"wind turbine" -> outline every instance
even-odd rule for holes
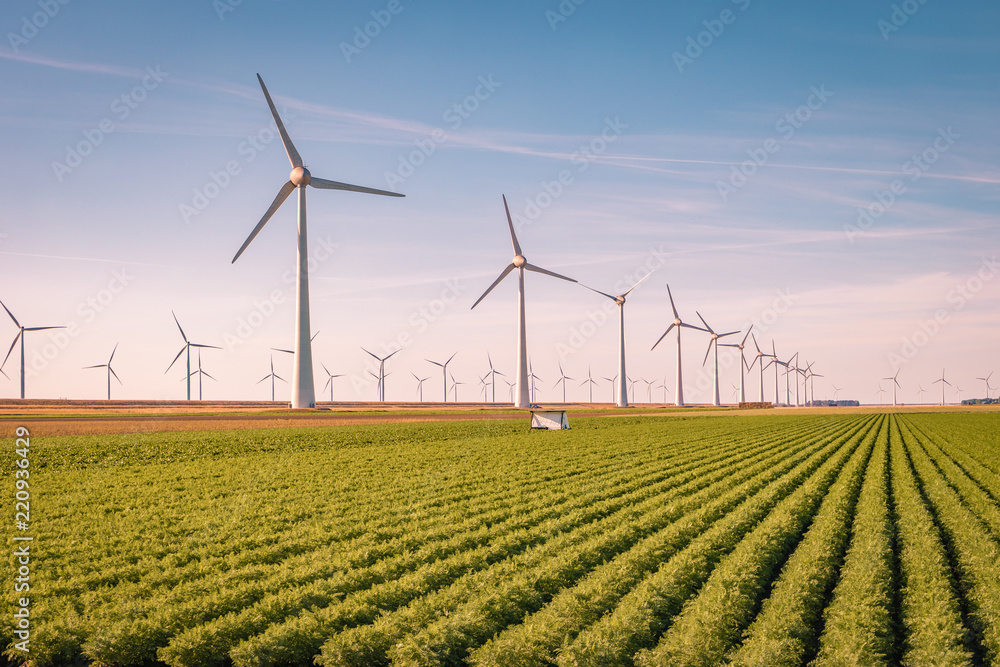
[[[668,388],[666,384],[667,380],[666,375],[661,384],[657,388],[663,388],[663,404],[665,405],[667,402],[667,398]]]
[[[270,359],[270,373],[264,377],[255,384],[260,384],[266,380],[271,379],[272,398],[271,397],[272,403],[275,399],[275,384],[274,380],[277,379],[285,382],[285,380],[276,375],[274,371],[273,362],[273,353]]]
[[[114,371],[111,364],[118,345],[117,342],[106,364],[84,367],[84,369],[103,368],[107,368],[107,393],[108,397],[107,400],[111,401],[111,378],[113,375],[118,382],[122,384],[116,373]]]
[[[626,350],[624,312],[624,306],[628,295],[641,283],[654,272],[650,271],[631,287],[621,295],[614,296],[589,287],[585,285],[582,286],[594,292],[610,299],[617,304],[619,311],[619,321],[620,325],[619,338],[619,368],[617,377],[623,378],[627,377],[626,368]],[[625,383],[621,382],[617,389],[617,407],[628,407],[628,401]]]
[[[786,405],[791,405],[791,395],[789,387],[789,381],[788,377],[790,373],[797,372],[797,368],[792,368],[792,361],[796,359],[799,353],[797,353],[784,362],[778,362],[786,369],[784,374],[786,382]],[[796,405],[798,405],[798,379],[796,374]]]
[[[19,330],[13,341],[3,362],[0,366],[0,372],[6,362],[18,341],[21,340],[20,353],[21,360],[20,371],[20,398],[25,399],[25,365],[24,342],[25,333],[45,330],[67,328],[63,326],[35,327],[26,327],[22,326],[7,307],[0,301],[0,306],[2,306]]]
[[[383,402],[385,401],[385,379],[386,375],[385,370],[385,362],[401,350],[397,350],[384,357],[379,357],[366,349],[362,347],[361,349],[377,360],[379,361],[379,400]]]
[[[897,370],[896,374],[891,377],[883,378],[883,380],[892,380],[893,382],[892,386],[893,400],[893,407],[897,406],[896,388],[901,386],[898,382],[897,378],[900,370]]]
[[[744,357],[743,352],[747,338],[750,336],[753,325],[751,324],[746,333],[742,341],[738,344],[729,344],[723,343],[721,346],[738,348],[740,351],[740,359],[741,357],[740,367],[739,402],[746,402],[745,386],[744,367],[747,371],[750,368],[747,364]]]
[[[721,406],[719,384],[718,353],[718,339],[739,333],[739,331],[735,331],[719,334],[710,327],[697,310],[696,313],[711,336],[709,342],[703,362],[703,367],[707,361],[709,354],[713,351],[713,345],[715,350],[714,361],[713,405],[714,406]]]
[[[575,280],[528,263],[523,255],[515,233],[507,202],[503,195],[504,204],[513,248],[515,255],[511,263],[505,268],[494,282],[473,305],[473,309],[509,274],[517,268],[518,274],[518,303],[517,324],[518,328],[517,351],[517,387],[515,407],[524,408],[529,407],[528,378],[528,368],[526,344],[524,279],[524,269],[535,272],[544,274],[570,282],[578,282]]]
[[[427,359],[424,360],[442,368],[444,393],[444,402],[447,402],[448,388],[448,383],[447,366],[457,354],[456,351],[448,360],[443,363],[441,363]]]
[[[839,392],[842,388],[838,388],[834,385],[831,385],[834,390],[835,394],[834,403],[838,402],[838,398]]]
[[[561,383],[563,387],[563,403],[566,403],[566,380],[575,380],[573,378],[566,376],[561,366],[561,362],[559,365],[560,379],[555,383],[554,387],[559,385]]]
[[[923,393],[926,393],[926,390],[923,390],[922,385],[921,386],[918,382],[918,404],[922,403],[922,397]]]
[[[610,383],[611,383],[613,395],[612,396],[612,402],[616,402],[616,397],[618,393],[618,389],[617,380],[620,375],[615,375],[613,378],[603,377],[602,378]]]
[[[223,349],[215,346],[194,343],[190,342],[183,330],[173,310],[172,315],[185,343],[165,372],[166,375],[182,354],[186,354],[186,400],[191,401],[191,384],[190,379],[192,375],[190,355],[190,349],[193,347],[201,349],[203,348],[212,349]]]
[[[328,379],[324,387],[324,391],[328,385],[330,389],[330,402],[334,402],[334,379],[338,377],[343,377],[343,374],[332,374],[321,362],[321,366],[328,377]]]
[[[958,396],[959,404],[962,404],[962,401],[961,396],[963,392],[961,388],[956,385],[955,388],[956,391]]]
[[[975,379],[984,381],[986,390],[986,400],[989,400],[989,391],[994,388],[989,384],[989,381],[992,376],[993,372],[991,370],[991,373],[985,377],[979,377]],[[23,344],[22,346],[22,399],[23,397]]]
[[[580,386],[589,385],[589,403],[593,403],[593,388],[597,383],[593,380],[590,366],[588,366],[588,378],[582,382]]]
[[[513,402],[513,391],[516,383],[510,381],[505,378],[503,381],[508,385],[509,391],[509,402]]]
[[[775,398],[774,403],[779,404],[779,391],[778,370],[778,366],[783,366],[786,364],[780,361],[776,354],[775,342],[772,338],[772,348],[771,361],[769,361],[768,366],[774,365],[775,369],[775,390],[774,394]]]
[[[214,381],[218,381],[213,376],[202,370],[201,361],[201,357],[200,355],[201,351],[199,348],[198,353],[198,367],[191,375],[199,375],[198,390],[198,400],[202,401],[202,380],[203,376],[207,376]]]
[[[480,382],[480,386],[482,387],[482,399],[484,403],[487,401],[487,394],[491,383],[486,380],[491,377],[489,373],[488,373],[483,376],[478,378]]]
[[[635,402],[635,391],[634,387],[640,380],[635,379],[627,378],[628,388],[629,388],[629,392],[632,398],[632,401]]]
[[[945,405],[945,385],[952,386],[945,378],[945,370],[943,367],[942,371],[942,375],[939,379],[935,380],[932,384],[941,383],[941,401],[940,405],[943,406]]]
[[[423,383],[429,378],[420,378],[411,371],[411,375],[417,380],[418,384],[417,388],[419,399],[423,403],[422,389]]]
[[[492,387],[492,402],[496,403],[495,392],[495,379],[497,375],[504,376],[504,374],[494,368],[489,351],[488,353],[488,360],[490,368],[490,374],[491,379],[490,383]]]
[[[763,358],[773,356],[762,352],[753,334],[750,334],[757,351],[754,361],[749,365],[751,370],[755,364],[759,366],[759,374],[760,382],[759,386],[760,392],[760,402],[764,403],[764,383],[763,374],[764,368]],[[775,402],[777,402],[777,395],[775,398]]]
[[[451,378],[452,383],[452,387],[454,394],[454,402],[458,402],[457,394],[458,386],[466,383],[462,382],[456,381],[453,374],[449,374]]]
[[[826,377],[822,375],[812,372],[811,368],[813,364],[809,364],[809,372],[810,394],[815,403],[815,396],[814,377]]]
[[[675,405],[680,406],[684,405],[682,381],[681,338],[681,328],[688,328],[701,331],[706,331],[699,327],[685,323],[681,320],[676,309],[669,286],[667,283],[668,297],[669,297],[674,317],[673,321],[661,337],[657,341],[651,349],[655,349],[657,346],[670,331],[675,328],[677,329],[676,339],[677,343],[677,366],[675,392]]]
[[[530,390],[531,403],[536,403],[536,386],[535,381],[543,381],[543,379],[536,375],[533,370],[529,361],[529,374],[528,376],[530,380]]]
[[[401,194],[312,177],[286,131],[262,78],[258,73],[257,77],[274,120],[287,155],[293,168],[288,181],[280,189],[270,206],[234,257],[232,263],[236,261],[282,204],[294,190],[298,190],[298,214],[296,280],[296,316],[291,408],[315,408],[315,397],[311,349],[308,280],[308,258],[306,208],[306,186],[322,189],[343,190],[402,198]]]
[[[880,403],[880,407],[883,403],[882,397],[886,390],[885,391],[882,387],[880,383],[879,388],[876,393],[878,394]]]

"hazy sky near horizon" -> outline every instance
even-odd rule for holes
[[[621,292],[652,268],[656,272],[630,296],[626,309],[630,376],[673,385],[675,355],[672,339],[649,351],[670,322],[667,282],[684,320],[699,325],[696,310],[718,331],[753,328],[760,346],[816,364],[816,396],[876,401],[879,381],[899,370],[899,401],[940,400],[940,370],[965,398],[983,395],[985,374],[999,387],[1000,204],[1000,6],[966,1],[613,3],[600,0],[482,3],[377,0],[353,3],[213,0],[154,3],[10,0],[2,12],[0,127],[3,211],[0,215],[0,299],[25,326],[67,325],[65,330],[27,333],[28,398],[104,398],[104,364],[116,344],[114,398],[183,399],[183,369],[167,367],[183,344],[172,310],[192,341],[224,348],[203,353],[205,399],[269,399],[269,349],[291,347],[294,311],[295,201],[288,200],[235,265],[230,261],[288,176],[289,166],[255,76],[262,75],[312,175],[406,193],[405,199],[309,189],[312,315],[318,399],[330,398],[321,363],[337,374],[337,399],[375,399],[367,349],[381,355],[403,348],[388,364],[387,399],[413,400],[421,376],[426,399],[441,400],[441,371],[424,360],[451,357],[461,400],[476,398],[488,358],[513,380],[516,285],[512,277],[469,311],[512,257],[500,194],[507,195],[528,260],[606,292]],[[617,316],[611,302],[574,284],[527,274],[528,343],[542,401],[558,400],[558,362],[570,377],[569,400],[586,400],[588,367],[599,382],[594,399],[609,401],[617,354]],[[711,365],[702,367],[708,336],[684,331],[686,400],[710,401]],[[723,401],[731,400],[738,377],[732,349],[720,350]],[[16,348],[0,375],[0,397],[18,396]],[[0,312],[0,355],[18,331]],[[291,381],[291,356],[274,352],[275,372]]]

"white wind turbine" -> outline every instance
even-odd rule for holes
[[[739,397],[739,402],[746,402],[745,383],[745,378],[744,369],[748,370],[750,369],[745,360],[743,353],[745,347],[746,339],[750,336],[753,325],[751,324],[746,333],[742,341],[738,344],[720,344],[723,346],[736,348],[740,350],[740,374]]]
[[[191,384],[190,379],[192,375],[190,355],[190,348],[223,349],[215,346],[194,343],[190,342],[183,330],[176,316],[172,310],[172,315],[185,343],[165,372],[166,375],[182,354],[186,354],[186,400],[191,400]]]
[[[593,387],[597,385],[596,381],[592,378],[591,368],[592,367],[588,366],[588,378],[582,382],[580,386],[589,385],[589,403],[593,403]]]
[[[901,386],[898,382],[897,378],[900,371],[897,370],[895,375],[891,377],[883,378],[883,380],[890,380],[894,383],[892,385],[893,401],[893,407],[897,406],[897,400],[896,389]]]
[[[466,384],[465,382],[460,382],[455,379],[453,375],[449,373],[451,379],[452,385],[452,389],[454,393],[454,402],[458,403],[458,395],[457,393],[459,385]]]
[[[490,383],[492,390],[492,402],[496,403],[495,392],[495,384],[497,375],[504,376],[504,374],[494,368],[489,351],[488,353],[488,360],[490,368]]]
[[[114,376],[121,386],[121,382],[111,365],[114,355],[117,349],[118,344],[117,342],[106,364],[84,367],[84,369],[103,368],[107,368],[107,400],[111,401],[111,377]]]
[[[985,377],[979,377],[975,379],[984,381],[986,394],[985,396],[986,400],[989,400],[989,394],[990,390],[994,388],[989,383],[989,381],[992,376],[993,372],[991,370],[991,373]],[[23,397],[23,344],[22,346],[22,399]]]
[[[506,215],[513,248],[515,255],[511,263],[505,268],[494,282],[473,305],[473,309],[509,274],[517,268],[518,274],[518,301],[517,324],[518,328],[517,349],[517,374],[516,378],[517,388],[514,407],[527,408],[530,404],[528,381],[528,366],[526,344],[524,273],[525,269],[550,276],[570,282],[578,282],[575,280],[528,263],[523,255],[515,233],[508,205],[504,195],[503,197]]]
[[[373,353],[362,347],[361,349],[367,353],[375,359],[379,361],[379,373],[378,377],[379,385],[379,400],[383,402],[385,401],[385,380],[386,376],[385,369],[385,362],[401,350],[397,350],[384,357],[379,357]]]
[[[882,388],[881,384],[879,384],[879,387],[876,393],[877,393],[880,402],[880,406],[883,405],[883,399],[882,401],[883,394],[887,391]]]
[[[306,213],[306,186],[322,189],[342,190],[395,197],[404,196],[396,193],[317,178],[312,176],[292,142],[279,116],[262,78],[258,73],[257,77],[276,125],[285,150],[293,168],[288,181],[281,188],[266,212],[233,258],[233,264],[258,234],[271,217],[294,190],[298,189],[298,219],[296,277],[296,316],[291,408],[315,408],[315,399],[310,334],[309,294],[308,289],[308,255]]]
[[[668,283],[667,288],[674,319],[670,325],[657,341],[651,349],[655,349],[671,330],[677,328],[676,340],[677,362],[675,393],[675,405],[680,406],[684,405],[682,378],[681,335],[681,328],[688,328],[701,331],[706,331],[699,327],[692,325],[683,322],[679,316],[673,300],[671,291]]]
[[[834,390],[835,394],[834,398],[834,402],[838,402],[838,399],[839,391],[843,389],[834,386],[836,385],[831,385]]]
[[[411,370],[411,375],[416,379],[418,384],[417,387],[417,391],[420,402],[423,402],[422,388],[423,384],[430,377],[424,378],[420,378],[414,374]]]
[[[271,378],[271,390],[272,396],[271,401],[273,402],[275,399],[275,379],[280,380],[283,382],[287,382],[279,376],[278,377],[274,371],[273,362],[273,353],[270,359],[270,373],[257,382],[256,384],[259,384]]]
[[[813,364],[809,364],[808,370],[809,376],[809,383],[810,387],[809,392],[811,396],[813,401],[815,402],[815,396],[814,377],[826,377],[822,375],[815,373],[811,370],[812,367],[815,362],[811,363]]]
[[[528,377],[530,380],[530,395],[531,403],[535,403],[537,394],[536,389],[536,381],[543,381],[543,379],[536,375],[531,367],[530,360],[529,363],[529,372]]]
[[[945,379],[945,370],[943,367],[941,377],[933,382],[932,384],[936,384],[941,383],[941,401],[940,405],[943,406],[945,405],[945,385],[951,386],[951,383]]]
[[[762,352],[753,334],[750,335],[754,343],[757,352],[754,360],[750,365],[751,370],[755,364],[759,367],[759,390],[760,402],[764,403],[764,381],[763,374],[765,366],[763,360],[766,357],[770,357],[771,355]],[[775,402],[777,402],[777,395],[775,398]]]
[[[328,378],[327,382],[324,386],[324,391],[329,385],[330,391],[330,402],[334,402],[334,379],[339,377],[343,377],[343,374],[332,374],[321,362],[321,366],[326,374]]]
[[[774,364],[775,370],[775,393],[774,391],[775,400],[774,401],[775,405],[779,404],[779,389],[778,366],[785,366],[785,362],[781,362],[776,354],[775,342],[772,338],[772,350],[771,359],[768,364],[768,367]]]
[[[457,351],[446,361],[442,363],[426,359],[424,360],[442,368],[443,378],[444,398],[444,402],[447,402],[448,388],[448,377],[447,366],[457,354]]]
[[[202,369],[201,360],[201,351],[199,348],[198,353],[198,365],[196,370],[192,371],[191,375],[198,375],[199,378],[198,383],[198,400],[202,401],[202,383],[203,377],[208,377],[214,381],[218,381],[213,377]]]
[[[565,375],[560,362],[559,367],[560,379],[555,383],[554,387],[558,386],[561,382],[563,389],[563,403],[566,403],[566,380],[573,380],[575,379]]]
[[[918,382],[918,404],[922,404],[922,395],[926,392]]]
[[[718,357],[718,340],[727,336],[738,334],[740,331],[735,331],[719,334],[712,329],[698,311],[695,312],[704,325],[706,330],[710,333],[710,338],[706,354],[703,360],[703,367],[707,361],[709,355],[715,348],[714,363],[713,406],[721,406],[720,395],[719,380]]]
[[[602,376],[602,380],[603,379],[611,383],[612,393],[612,403],[616,402],[616,398],[618,390],[617,381],[619,375],[617,375],[612,378]]]
[[[626,368],[626,349],[624,311],[627,296],[640,284],[654,272],[650,271],[621,295],[613,296],[585,285],[582,285],[592,291],[608,298],[615,302],[619,310],[619,365],[617,377],[623,378],[627,377]],[[624,380],[616,389],[616,403],[618,407],[628,407],[628,399]]]
[[[20,353],[20,398],[25,399],[25,362],[24,343],[25,333],[30,332],[66,328],[65,326],[33,327],[26,327],[22,326],[7,307],[0,301],[0,306],[2,306],[19,330],[13,341],[3,362],[0,366],[0,372],[6,362],[18,341],[21,340]]]

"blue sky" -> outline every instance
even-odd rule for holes
[[[350,3],[231,2],[101,3],[15,0],[4,5],[0,51],[3,214],[0,218],[0,298],[26,326],[68,324],[67,331],[28,334],[28,397],[102,398],[102,372],[81,367],[104,363],[117,341],[115,398],[183,398],[182,370],[164,371],[182,344],[171,310],[194,341],[224,347],[204,355],[206,399],[268,399],[269,348],[292,345],[295,202],[286,203],[235,265],[229,261],[286,179],[289,167],[254,74],[263,75],[297,147],[315,176],[404,192],[405,200],[314,190],[308,194],[315,358],[336,373],[338,398],[374,399],[363,347],[382,354],[403,345],[389,365],[387,399],[413,399],[417,376],[439,377],[425,359],[455,358],[460,399],[473,398],[489,353],[500,370],[513,375],[515,285],[505,283],[473,311],[468,309],[511,259],[500,194],[509,199],[528,260],[606,291],[625,289],[649,268],[657,268],[626,306],[630,375],[673,382],[673,346],[649,349],[669,323],[668,281],[684,319],[697,322],[696,309],[717,330],[754,326],[761,344],[817,363],[816,395],[875,401],[879,380],[900,370],[899,400],[912,403],[944,369],[966,398],[984,394],[976,378],[1000,367],[995,344],[1000,312],[998,246],[1000,7],[974,2],[718,2],[702,3],[516,2],[493,4],[409,0]],[[601,296],[531,273],[527,279],[529,347],[543,400],[557,399],[558,362],[572,378],[569,399],[587,398],[581,380],[615,373],[617,324]],[[708,337],[685,332],[686,399],[710,400],[711,372],[700,367]],[[723,354],[723,398],[730,398],[738,376],[728,349]],[[0,378],[0,396],[17,396],[15,357]],[[275,371],[291,380],[291,359],[277,353]],[[440,398],[440,382],[428,381],[425,397]],[[17,330],[5,322],[0,335],[7,346]],[[604,381],[594,398],[612,395]]]

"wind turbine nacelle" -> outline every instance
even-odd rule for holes
[[[311,175],[308,169],[304,167],[296,167],[291,171],[289,179],[291,183],[298,187],[310,185],[311,180]]]
[[[523,255],[516,255],[512,261],[513,265],[518,268],[522,268],[527,262]]]

